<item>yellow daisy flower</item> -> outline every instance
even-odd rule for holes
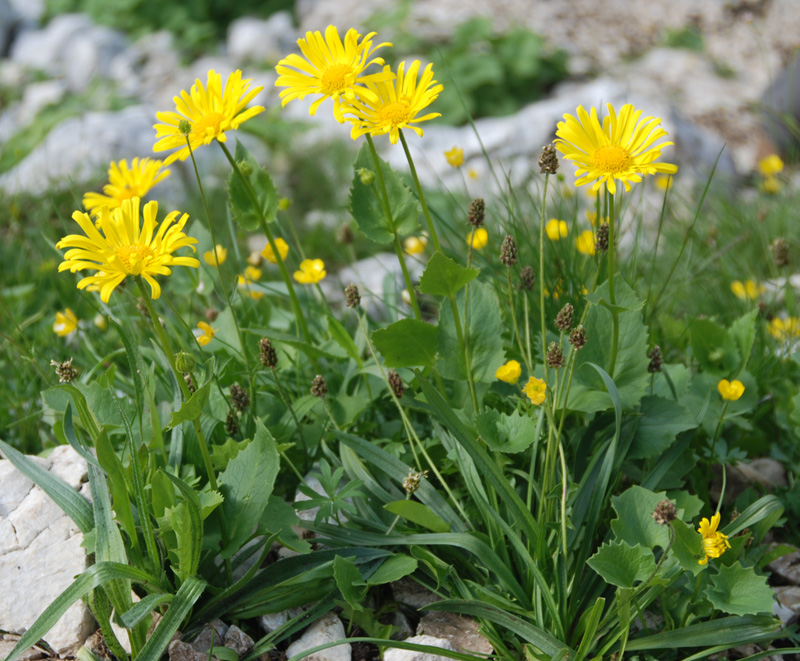
[[[77,285],[78,289],[93,287],[99,289],[102,301],[108,303],[111,293],[128,275],[141,276],[150,284],[153,299],[159,298],[161,289],[154,275],[171,275],[171,266],[199,267],[198,259],[190,257],[177,257],[172,255],[176,250],[194,244],[197,240],[186,235],[183,230],[189,216],[185,213],[176,221],[180,212],[174,211],[168,214],[156,231],[158,204],[155,200],[144,205],[140,223],[140,198],[136,197],[122,202],[121,206],[113,210],[101,206],[96,226],[85,212],[75,211],[72,216],[86,235],[68,235],[56,244],[56,249],[71,248],[64,254],[64,260],[58,267],[59,272],[67,270],[73,273],[84,270],[94,270],[98,273],[83,278]]]
[[[156,117],[162,123],[154,125],[157,141],[154,146],[154,152],[176,149],[165,160],[166,166],[179,159],[184,161],[190,154],[187,137],[192,151],[215,140],[225,143],[227,137],[225,132],[237,129],[242,123],[264,111],[264,106],[245,107],[264,87],[249,88],[252,79],[242,80],[242,74],[239,69],[229,75],[223,88],[221,76],[212,69],[208,73],[206,86],[198,78],[188,94],[185,90],[173,98],[177,112],[157,112]]]
[[[557,241],[567,236],[568,234],[568,224],[564,221],[553,218],[548,221],[545,226],[545,231],[549,239],[553,241]]]
[[[497,379],[509,384],[514,385],[517,383],[521,375],[521,366],[519,362],[515,360],[511,360],[506,363],[497,369],[496,374]]]
[[[55,321],[52,327],[53,331],[60,337],[64,337],[70,334],[76,330],[78,325],[78,320],[75,314],[70,308],[66,308],[63,312],[60,311],[56,312]]]
[[[800,337],[800,320],[796,317],[781,318],[775,317],[769,323],[768,330],[778,341],[786,341],[793,340]]]
[[[410,255],[422,254],[426,249],[428,241],[427,236],[412,236],[405,239],[403,244],[405,252]]]
[[[282,238],[275,238],[275,243],[282,261],[286,259],[289,251],[289,247],[286,241]],[[261,255],[270,262],[274,264],[279,263],[271,245],[268,242],[263,250],[262,249]]]
[[[384,67],[384,72],[389,78],[382,82],[367,81],[367,86],[373,93],[373,98],[356,98],[343,104],[343,112],[353,115],[351,136],[354,140],[367,133],[373,136],[389,133],[391,143],[396,144],[399,139],[399,131],[404,128],[409,128],[415,131],[419,136],[423,136],[423,130],[413,124],[439,117],[440,113],[429,113],[420,117],[416,116],[434,101],[444,87],[433,79],[432,64],[427,64],[419,81],[417,81],[420,65],[419,61],[415,60],[406,72],[404,61],[399,64],[396,76],[392,79],[389,65]]]
[[[582,254],[590,256],[595,255],[596,252],[595,247],[595,238],[593,232],[590,230],[585,230],[576,238],[575,244],[578,251]]]
[[[362,38],[354,28],[347,31],[343,42],[335,26],[330,25],[326,28],[324,37],[319,31],[307,32],[305,38],[297,41],[304,58],[297,54],[290,54],[279,62],[275,69],[279,75],[275,83],[276,87],[287,87],[279,93],[283,107],[290,101],[304,98],[311,93],[322,95],[311,105],[310,115],[314,115],[322,102],[329,98],[334,100],[334,115],[340,123],[344,122],[341,105],[342,95],[347,101],[373,99],[375,93],[362,86],[389,79],[385,72],[366,75],[361,75],[372,64],[384,65],[383,58],[371,56],[378,49],[393,44],[386,42],[373,47],[372,40],[376,33],[372,32]]]
[[[252,299],[257,300],[261,299],[264,295],[263,292],[253,290],[250,286],[262,276],[262,270],[253,266],[247,266],[244,271],[244,275],[239,275],[237,279],[238,288],[245,289]]]
[[[227,251],[221,244],[217,244],[213,250],[205,251],[203,255],[204,262],[213,267],[219,267],[226,261],[227,255]]]
[[[533,376],[531,376],[523,389],[524,393],[534,405],[540,405],[546,400],[546,384],[543,380]]]
[[[654,143],[667,135],[666,131],[660,127],[660,119],[652,117],[641,119],[642,111],[629,104],[624,105],[618,115],[612,105],[608,104],[609,115],[604,118],[601,126],[596,109],[591,107],[591,115],[580,105],[577,110],[577,118],[568,114],[564,114],[564,121],[558,123],[555,144],[564,157],[577,165],[575,186],[580,186],[594,182],[593,190],[597,191],[604,183],[613,195],[616,191],[615,179],[621,181],[626,191],[630,191],[630,183],[641,181],[642,176],[659,173],[674,174],[678,169],[676,165],[654,162],[660,157],[662,148],[673,144],[672,142]]]
[[[462,148],[455,146],[448,151],[444,151],[444,155],[449,165],[455,168],[457,168],[464,164],[464,153]]]
[[[784,163],[779,155],[773,153],[759,161],[758,166],[759,172],[766,177],[770,177],[778,174],[784,170]]]
[[[148,158],[133,158],[130,167],[125,159],[111,163],[108,172],[109,183],[103,187],[103,194],[92,192],[86,193],[83,198],[83,206],[89,212],[102,206],[107,206],[112,209],[121,206],[122,201],[136,197],[143,197],[158,183],[170,175],[170,170],[162,169],[164,163],[160,160],[155,160]]]
[[[737,280],[732,282],[730,286],[731,290],[738,299],[754,301],[765,291],[764,286],[759,284],[752,280],[747,280],[743,282]]]
[[[197,342],[202,346],[208,345],[215,336],[215,331],[207,322],[201,321],[196,325],[200,332],[196,334]]]
[[[304,259],[300,265],[300,270],[294,272],[294,279],[301,284],[314,284],[319,282],[325,278],[327,274],[323,260],[319,259]]]
[[[473,249],[478,250],[485,248],[488,243],[488,233],[486,229],[481,227],[474,230],[468,234],[466,241]]]
[[[735,380],[731,382],[726,379],[721,379],[718,384],[718,391],[722,398],[727,401],[736,401],[741,397],[744,392],[745,388],[741,381]]]
[[[718,512],[710,519],[704,517],[701,521],[698,528],[698,532],[702,537],[705,556],[699,562],[700,565],[706,565],[709,558],[718,558],[731,546],[728,541],[728,536],[716,530],[720,521],[720,513]]]

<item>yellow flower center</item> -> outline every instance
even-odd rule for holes
[[[126,273],[132,275],[141,275],[145,260],[153,256],[153,252],[148,246],[136,244],[134,245],[124,246],[116,250],[116,255],[122,260]]]
[[[410,118],[410,109],[408,103],[403,100],[398,100],[382,107],[377,114],[379,124],[387,124],[395,127],[407,123]]]
[[[594,153],[593,160],[596,169],[606,173],[612,174],[622,172],[626,170],[630,167],[632,160],[628,151],[619,145],[607,145],[598,148]]]
[[[212,137],[216,136],[229,129],[232,128],[229,122],[224,114],[219,112],[209,112],[195,121],[192,127],[192,133],[201,138]]]
[[[332,96],[338,95],[354,83],[354,77],[352,67],[347,64],[335,64],[327,68],[321,76],[320,85],[321,91],[325,94]]]

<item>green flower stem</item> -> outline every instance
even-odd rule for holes
[[[711,481],[711,467],[713,463],[715,446],[720,436],[725,417],[729,404],[729,400],[724,400],[724,404],[717,425],[715,429],[710,448],[710,452],[708,462],[706,468],[706,479],[708,485]]]
[[[508,294],[510,312],[513,326],[514,333],[516,337],[520,352],[529,374],[533,373],[532,365],[531,364],[522,342],[522,337],[519,331],[516,315],[511,278],[510,269],[506,269],[507,276]]]
[[[413,283],[410,276],[404,256],[403,251],[398,235],[395,233],[393,244],[398,258],[409,295],[416,320],[421,320],[422,317]]]
[[[218,142],[231,166],[242,181],[253,205],[258,214],[260,225],[277,260],[278,266],[287,288],[296,321],[306,342],[311,341],[306,321],[285,263],[278,249],[260,204],[248,178],[244,176],[236,162],[224,143]]]
[[[545,307],[544,282],[544,263],[546,203],[549,180],[550,175],[545,173],[545,178],[543,191],[540,222],[539,268],[540,317],[542,342],[542,359],[544,367],[545,381],[549,381],[549,371],[546,360],[547,349]]]
[[[422,187],[415,166],[402,130],[400,130],[399,135],[409,166],[415,186],[416,187],[423,212],[430,235],[436,250],[441,250],[441,246],[435,229]]]
[[[616,306],[615,285],[616,260],[615,255],[615,221],[614,196],[607,191],[606,192],[608,202],[609,218],[608,261],[609,302],[612,307],[611,311],[612,317],[612,331],[611,352],[609,362],[609,376],[613,379],[618,350],[619,338],[619,312],[612,306]]]
[[[279,396],[288,410],[297,427],[303,449],[304,463],[304,469],[306,473],[311,469],[308,463],[310,456],[302,427],[299,420],[296,415],[287,395],[278,376],[278,372],[275,368],[271,368],[270,370],[278,390]]]

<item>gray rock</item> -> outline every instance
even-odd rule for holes
[[[305,485],[320,495],[325,495],[325,492],[319,479],[309,474],[305,479]],[[309,521],[313,522],[319,510],[319,506],[314,508],[302,510],[297,510],[297,514],[300,519],[304,521]],[[307,501],[311,500],[311,497],[298,490],[295,497],[295,503]]]
[[[93,26],[90,31],[72,44],[63,54],[60,69],[64,76],[70,89],[74,92],[84,91],[94,77],[109,78],[111,71],[111,63],[116,55],[124,51],[127,45],[127,41],[121,33],[104,26]]]
[[[782,69],[762,97],[762,110],[764,125],[773,141],[782,152],[790,152],[797,147],[798,137],[792,127],[800,120],[800,53],[797,53]]]
[[[233,650],[241,657],[248,653],[254,646],[254,640],[238,627],[232,624],[228,629],[223,640],[224,646]]]
[[[291,644],[286,651],[287,659],[320,645],[336,642],[346,637],[344,627],[337,615],[333,613],[328,613],[311,625],[298,640]],[[351,646],[348,642],[304,657],[307,661],[351,661]]]
[[[18,633],[26,631],[51,602],[73,582],[75,576],[85,570],[87,565],[86,555],[82,546],[83,536],[74,524],[45,493],[17,471],[8,460],[0,460],[0,538],[0,620],[0,630]],[[71,655],[93,631],[90,610],[81,602],[74,603],[45,637],[45,641],[60,655]],[[33,458],[38,463],[66,481],[70,487],[79,491],[86,478],[86,465],[70,446],[59,446],[47,459]]]
[[[270,613],[260,616],[259,621],[260,624],[265,633],[270,633],[282,626],[288,621],[289,615],[288,611],[284,610],[276,613]]]
[[[208,652],[199,652],[190,645],[180,640],[173,640],[168,647],[168,653],[170,661],[218,661],[217,657],[209,657]]]
[[[45,10],[45,0],[9,0],[10,5],[18,16],[27,23],[34,24],[38,23],[44,14]]]
[[[6,635],[0,635],[0,658],[6,658],[17,644],[20,636]],[[47,656],[46,650],[34,646],[25,651],[20,658],[20,661],[36,661]]]
[[[409,577],[405,577],[391,584],[392,593],[395,601],[412,607],[418,609],[440,600],[441,598]]]
[[[800,585],[800,549],[781,557],[775,560],[768,565],[768,569],[794,585]]]
[[[800,614],[800,587],[796,586],[782,586],[780,587],[772,587],[776,597],[776,601],[773,606],[774,614],[780,618],[785,627],[791,619],[797,621]]]
[[[486,638],[478,632],[479,625],[474,619],[449,612],[426,612],[422,617],[417,627],[417,635],[426,635],[449,640],[455,649],[460,652],[484,654],[494,654],[494,648]]]
[[[297,37],[290,11],[282,11],[274,14],[265,20],[249,17],[240,18],[232,22],[228,29],[227,42],[227,52],[237,65],[245,64],[251,62],[276,62],[295,50]]]
[[[384,661],[447,661],[447,657],[439,655],[410,650],[391,648],[384,653]],[[451,651],[456,651],[450,641],[444,638],[437,638],[433,636],[425,635],[419,635],[406,639],[404,642],[437,647]]]
[[[770,491],[777,487],[788,487],[786,469],[783,464],[773,459],[767,457],[763,457],[740,463],[733,467],[732,471],[737,471],[745,481],[752,483],[758,483],[764,486]]]
[[[64,73],[63,64],[66,52],[85,37],[94,28],[90,19],[86,14],[63,14],[53,18],[47,26],[42,29],[23,32],[14,43],[10,55],[11,59],[22,64],[31,69],[43,71],[55,75]]]
[[[228,626],[220,620],[217,619],[212,622],[205,625],[201,631],[190,644],[193,649],[201,653],[207,653],[212,646],[224,646],[223,641],[228,630]]]
[[[0,57],[5,57],[10,49],[14,33],[20,20],[20,18],[11,6],[7,0],[0,0]]]

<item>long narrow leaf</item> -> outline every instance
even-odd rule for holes
[[[680,648],[752,643],[772,639],[777,634],[781,627],[780,621],[768,616],[733,616],[705,622],[628,641],[627,651],[659,649],[676,649]]]
[[[166,476],[181,492],[184,497],[189,518],[191,534],[191,544],[189,566],[184,568],[181,562],[180,571],[188,575],[195,575],[199,566],[202,545],[203,529],[203,522],[201,512],[202,507],[199,498],[194,490],[190,487],[182,480],[164,470]],[[183,552],[179,549],[179,557],[183,557]]]
[[[174,594],[150,594],[133,604],[131,608],[126,612],[121,614],[119,619],[124,627],[132,628],[140,622],[150,613],[156,608],[161,605],[170,603],[174,598]]]
[[[168,610],[136,658],[136,661],[158,661],[172,638],[196,602],[204,592],[206,585],[205,581],[197,577],[188,577],[178,590]]]
[[[286,661],[297,661],[323,650],[345,644],[362,642],[384,647],[408,650],[422,653],[423,657],[434,658],[438,656],[455,659],[459,661],[484,661],[489,655],[468,654],[449,650],[440,647],[376,638],[358,637],[360,638],[346,638],[342,640],[313,647],[292,657]],[[321,655],[314,658],[328,658]],[[412,658],[420,658],[416,656]]]

